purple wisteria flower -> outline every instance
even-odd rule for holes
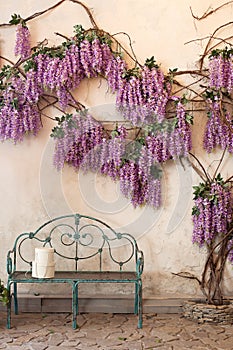
[[[231,125],[232,121],[232,117],[228,111],[225,115],[226,120],[225,123],[222,117],[220,107],[221,101],[214,101],[208,100],[209,104],[209,118],[206,125],[204,136],[203,145],[205,150],[209,153],[218,146],[222,149],[227,149],[229,153],[233,153],[233,134]]]
[[[193,238],[192,236],[193,243],[197,243],[200,247],[205,243],[208,245],[212,244],[218,235],[222,237],[227,234],[229,225],[232,221],[233,210],[232,206],[233,204],[233,200],[231,192],[230,187],[225,185],[226,184],[221,184],[216,181],[210,184],[210,188],[208,184],[206,186],[207,189],[204,195],[199,195],[195,200],[195,204],[193,210],[193,221],[194,225],[193,232]]]
[[[54,164],[59,171],[64,165],[66,163],[73,166],[77,171],[81,166],[82,164],[85,169],[85,162],[90,162],[89,154],[92,150],[102,142],[103,138],[103,129],[102,125],[93,118],[90,114],[86,113],[85,115],[82,114],[70,115],[63,121],[59,127],[55,128],[55,132],[52,134],[55,139],[55,143]]]
[[[21,59],[25,59],[29,57],[30,57],[31,53],[30,38],[30,34],[29,30],[27,26],[21,23],[20,22],[17,26],[16,31],[16,36],[15,51],[14,49],[15,56],[21,56]]]
[[[219,53],[219,55],[210,57],[209,64],[209,87],[218,90],[223,88],[227,90],[228,93],[232,93],[231,92],[233,88],[233,70],[232,55],[228,55],[223,57],[223,54]]]

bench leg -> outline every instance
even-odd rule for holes
[[[18,314],[18,304],[17,289],[17,283],[14,283],[14,311],[17,316]]]
[[[11,302],[12,298],[11,293],[11,286],[8,284],[7,288],[8,292],[8,296],[7,311],[7,329],[10,329],[11,327]]]
[[[135,299],[134,310],[134,314],[138,314],[138,282],[136,282],[135,285]]]
[[[77,329],[77,323],[78,305],[78,283],[74,282],[72,286],[72,325],[73,329]]]
[[[138,290],[138,328],[141,329],[142,327],[142,282],[140,279],[138,282],[138,288],[137,286]]]

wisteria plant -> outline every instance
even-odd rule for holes
[[[232,177],[224,180],[220,173],[214,173],[212,178],[205,170],[202,174],[203,181],[198,185],[194,187],[194,205],[192,211],[193,223],[194,225],[192,241],[200,247],[206,249],[206,259],[201,278],[195,277],[199,284],[208,304],[222,305],[224,301],[223,286],[224,274],[227,261],[233,264],[233,206]],[[189,275],[185,277],[191,277]]]
[[[200,278],[192,274],[184,272],[178,273],[179,276],[196,280],[199,284],[206,301],[209,304],[221,305],[225,302],[223,293],[224,273],[226,268],[227,262],[233,264],[233,176],[224,179],[222,175],[218,172],[220,168],[226,153],[233,154],[233,121],[231,108],[231,97],[233,78],[232,49],[226,47],[223,49],[213,50],[209,57],[209,79],[207,87],[204,93],[206,104],[208,118],[204,135],[203,147],[209,153],[219,148],[223,150],[222,156],[212,176],[209,173],[197,157],[191,153],[190,154],[197,162],[194,168],[201,177],[202,181],[199,185],[194,186],[194,205],[192,210],[193,226],[193,230],[192,241],[202,249],[206,249],[206,258]]]

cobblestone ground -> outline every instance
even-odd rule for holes
[[[233,349],[233,325],[198,324],[183,318],[180,314],[164,314],[160,315],[150,314],[143,315],[143,329],[137,329],[137,318],[135,315],[115,314],[82,314],[78,316],[78,330],[73,330],[71,326],[71,314],[27,314],[13,315],[12,324],[12,329],[8,330],[5,328],[6,316],[5,312],[0,312],[0,349],[49,350],[56,350],[58,347],[61,350],[76,349],[87,350],[142,350],[146,349],[150,350],[155,349],[165,350],[206,349],[216,350],[223,349]]]

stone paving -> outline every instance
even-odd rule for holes
[[[188,349],[199,350],[209,349],[214,350],[233,349],[233,325],[199,324],[184,318],[179,314],[143,314],[143,327],[141,330],[137,329],[137,316],[129,314],[80,314],[77,319],[78,323],[78,330],[73,330],[71,326],[71,314],[37,314],[23,313],[19,315],[12,315],[12,329],[8,330],[5,328],[6,316],[5,312],[0,312],[0,349],[31,350],[55,350],[59,348],[62,350],[78,349],[85,350],[142,350],[146,349],[150,350],[154,349],[165,350],[183,350]]]

